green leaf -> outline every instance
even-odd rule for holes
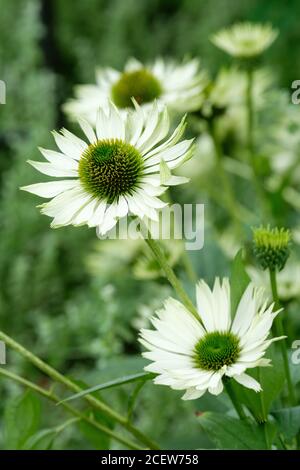
[[[147,380],[148,379],[144,379],[144,380],[139,381],[135,387],[134,388],[133,392],[130,394],[128,402],[127,413],[127,417],[128,421],[131,421],[131,418],[133,413],[134,407],[136,403],[138,397],[141,391]]]
[[[243,259],[243,249],[239,250],[234,259],[232,264],[230,281],[231,289],[231,302],[232,316],[234,317],[237,307],[244,292],[251,280],[246,271]]]
[[[252,370],[248,369],[247,373],[256,379],[261,384],[262,392],[257,393],[244,387],[233,380],[232,383],[236,394],[239,400],[247,406],[257,421],[261,422],[265,420],[271,408],[272,404],[277,398],[282,390],[285,382],[285,375],[281,356],[277,353],[274,344],[267,352],[266,356],[272,360],[272,365],[269,367],[260,367]]]
[[[5,445],[7,449],[11,449],[18,450],[23,448],[23,446],[27,439],[37,431],[39,425],[41,412],[41,406],[40,401],[37,396],[30,391],[28,391],[20,396],[9,401],[5,408],[4,429]]]
[[[220,413],[210,412],[206,412],[199,416],[199,422],[201,427],[218,449],[233,450],[243,450],[264,449],[266,448],[263,430],[256,424],[240,420]]]
[[[144,380],[149,380],[153,378],[153,374],[144,372],[139,373],[123,377],[98,385],[89,388],[75,394],[65,399],[60,402],[61,403],[73,400],[82,397],[86,395],[97,391],[104,390],[134,382],[141,380],[146,381]]]
[[[45,429],[39,431],[35,434],[30,437],[29,438],[26,442],[23,447],[23,449],[30,450],[49,450],[52,448],[54,440],[56,437],[58,433],[56,429]]]
[[[294,407],[276,410],[272,412],[272,416],[273,415],[278,424],[279,430],[284,435],[287,440],[291,440],[295,436],[296,436],[300,429],[300,406]]]

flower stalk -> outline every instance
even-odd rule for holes
[[[79,386],[42,360],[3,332],[0,330],[0,340],[4,341],[6,345],[10,347],[30,362],[36,367],[56,382],[60,383],[69,389],[76,393],[83,391]],[[83,398],[88,402],[90,406],[102,412],[120,424],[136,438],[150,449],[157,449],[158,447],[154,442],[131,424],[128,420],[99,399],[87,393]]]
[[[241,420],[243,420],[247,419],[247,417],[241,404],[237,398],[233,387],[231,381],[231,379],[226,378],[223,380],[224,386],[224,387],[236,411]]]
[[[216,167],[221,179],[225,197],[227,211],[232,215],[238,234],[241,230],[240,221],[243,217],[241,213],[240,214],[240,209],[236,202],[236,199],[230,182],[226,171],[224,167],[223,154],[219,139],[217,135],[216,128],[215,119],[208,120],[208,130],[213,143],[215,156]]]
[[[246,75],[247,73],[246,98],[247,120],[247,136],[248,158],[248,163],[251,170],[252,175],[252,179],[253,185],[260,203],[262,215],[266,216],[270,216],[263,188],[260,182],[260,177],[258,169],[256,163],[255,148],[254,139],[254,112],[253,97],[254,75],[254,68],[250,62],[247,66]]]
[[[142,448],[130,440],[120,435],[109,428],[96,421],[92,418],[82,413],[75,408],[65,402],[61,402],[61,400],[53,391],[45,389],[26,379],[3,368],[0,368],[0,375],[28,388],[37,393],[43,397],[56,404],[61,404],[65,410],[73,415],[79,420],[84,421],[95,428],[129,448],[136,450],[141,450]]]
[[[152,238],[150,232],[148,231],[147,235],[144,239],[148,246],[151,250],[154,256],[157,260],[166,277],[185,306],[193,315],[199,322],[199,316],[195,307],[189,297],[186,293],[181,283],[177,277],[174,271],[169,264],[158,242]]]
[[[290,401],[292,405],[296,405],[296,398],[294,389],[291,377],[287,348],[286,339],[280,340],[281,351],[283,362],[287,383]],[[280,307],[280,303],[278,293],[276,273],[276,269],[269,269],[270,282],[274,303],[275,301],[275,306],[278,310]],[[274,322],[274,330],[275,336],[284,336],[284,330],[281,315],[277,315]]]

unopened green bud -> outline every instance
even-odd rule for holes
[[[289,230],[282,228],[272,228],[268,227],[260,227],[253,229],[253,233],[254,253],[263,269],[277,270],[280,271],[284,268],[290,252],[289,247],[291,239],[291,233]]]

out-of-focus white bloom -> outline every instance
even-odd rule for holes
[[[144,248],[143,252],[142,252],[134,265],[133,270],[134,276],[138,279],[156,279],[160,277],[164,277],[165,275],[158,262],[153,259],[153,255],[151,251]],[[168,262],[168,264],[172,267],[178,263],[183,253],[184,249],[184,245],[181,240],[174,240],[170,239],[170,240],[161,241],[160,245]]]
[[[157,315],[151,319],[155,330],[142,329],[140,341],[148,351],[142,355],[153,362],[144,369],[157,374],[154,383],[169,386],[176,390],[186,390],[183,399],[187,400],[199,398],[207,391],[214,395],[220,394],[223,389],[223,379],[232,378],[244,386],[259,392],[261,388],[260,383],[244,372],[250,368],[269,365],[270,361],[264,357],[266,350],[272,342],[282,338],[267,339],[274,319],[279,312],[273,312],[274,303],[267,308],[267,304],[263,299],[262,290],[255,289],[251,283],[246,289],[238,305],[234,318],[231,318],[230,287],[228,279],[224,279],[222,283],[217,277],[212,291],[204,281],[198,283],[196,290],[199,319],[195,318],[181,303],[171,298],[166,301],[163,309],[157,311]]]
[[[204,133],[196,140],[195,145],[194,156],[180,168],[180,174],[192,179],[190,184],[198,184],[197,177],[204,177],[211,171],[215,169],[213,144],[209,135]]]
[[[287,264],[285,268],[281,271],[277,273],[277,277],[278,291],[280,299],[285,300],[289,300],[294,299],[300,297],[300,268],[299,261],[294,260],[290,260]],[[253,283],[257,286],[263,286],[270,295],[271,293],[269,274],[267,271],[263,271],[252,266],[248,266],[246,270],[250,277]]]
[[[112,100],[118,108],[124,110],[132,108],[132,97],[147,110],[153,101],[157,99],[158,105],[167,105],[169,109],[181,112],[187,112],[199,109],[203,101],[203,91],[207,84],[206,74],[199,70],[199,61],[195,59],[190,61],[179,63],[172,61],[165,61],[159,57],[154,63],[145,65],[135,59],[130,59],[126,64],[122,72],[109,68],[98,68],[96,72],[96,85],[80,85],[75,88],[75,99],[71,100],[64,105],[64,111],[72,117],[82,116],[94,125],[96,118],[97,108],[105,106],[107,100]]]
[[[122,115],[111,102],[105,110],[99,109],[95,130],[87,121],[80,120],[81,127],[86,135],[87,142],[64,129],[59,133],[54,132],[54,137],[60,152],[50,150],[40,149],[48,163],[31,161],[29,163],[40,172],[50,176],[64,179],[31,185],[21,188],[38,196],[53,199],[41,206],[41,212],[53,218],[51,226],[56,227],[68,225],[82,225],[86,224],[90,227],[97,227],[101,235],[105,234],[114,227],[119,219],[130,214],[143,218],[158,220],[158,210],[167,205],[158,198],[170,185],[176,185],[187,181],[186,178],[171,175],[171,171],[191,156],[193,151],[193,139],[180,141],[185,127],[184,118],[167,141],[166,137],[169,132],[169,119],[167,109],[159,110],[157,104],[153,104],[146,116],[141,107],[136,104],[136,110]]]
[[[212,36],[211,41],[218,47],[234,57],[243,58],[250,58],[258,56],[272,44],[278,35],[278,31],[268,24],[257,24],[248,22],[236,24],[228,28],[223,29]]]

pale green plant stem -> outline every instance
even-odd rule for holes
[[[158,242],[152,238],[149,231],[144,239],[148,246],[151,250],[154,256],[157,260],[166,277],[174,289],[177,294],[179,298],[185,306],[195,317],[199,322],[200,320],[199,315],[195,307],[189,297],[186,293],[181,283],[170,266]]]
[[[232,215],[234,223],[238,233],[241,233],[240,218],[241,218],[240,213],[239,207],[238,207],[231,183],[229,179],[223,163],[224,158],[221,146],[217,134],[214,119],[208,123],[208,127],[209,133],[213,143],[214,148],[217,171],[221,179],[224,193],[224,199],[226,203],[226,207],[228,212]]]
[[[251,169],[253,186],[256,192],[258,200],[259,200],[262,213],[261,215],[266,219],[270,218],[270,213],[268,205],[266,200],[265,193],[261,184],[256,164],[255,155],[254,132],[254,116],[253,95],[254,75],[254,71],[253,67],[249,66],[247,70],[246,102],[247,114],[247,135],[248,157],[248,163]]]
[[[280,342],[281,352],[283,360],[284,367],[287,383],[290,401],[292,405],[296,405],[296,398],[294,389],[291,377],[291,374],[289,364],[287,348],[286,339],[282,339]],[[276,271],[271,269],[269,271],[270,277],[270,281],[273,298],[275,304],[275,308],[278,309],[280,308],[280,303],[278,293]],[[278,314],[274,320],[275,334],[278,336],[285,336],[284,331],[281,314]]]
[[[55,381],[62,384],[76,393],[82,392],[82,388],[50,366],[10,337],[1,331],[0,332],[0,340],[1,340],[25,358],[44,373]],[[100,400],[89,394],[82,397],[88,402],[90,406],[103,412],[121,425],[142,443],[151,449],[157,449],[158,447],[153,441],[136,428],[124,417]]]
[[[220,195],[217,189],[215,188],[210,184],[211,185],[206,185],[209,196],[213,199],[221,206],[231,215],[233,219],[237,216],[241,223],[251,224],[255,224],[256,220],[256,219],[253,215],[253,213],[243,206],[239,205],[239,212],[235,213],[232,207],[227,204],[223,199],[220,199]]]
[[[183,251],[181,255],[181,257],[182,265],[185,271],[188,278],[192,283],[197,283],[198,279],[197,273],[196,273],[190,258],[188,254],[185,249],[185,240],[183,239],[181,240],[177,240],[182,243],[183,247]],[[165,195],[166,199],[169,205],[175,204],[174,203],[170,190],[165,193]],[[174,223],[171,225],[174,226]]]
[[[237,413],[241,420],[243,420],[247,419],[247,417],[245,413],[241,404],[237,398],[231,383],[231,379],[225,378],[223,382],[226,391]]]
[[[260,427],[261,425],[263,428],[266,445],[267,449],[270,449],[271,444],[270,442],[268,430],[268,418],[267,414],[266,409],[264,398],[264,394],[263,390],[259,392],[260,397],[261,409],[264,420],[264,422],[260,423]],[[262,369],[258,368],[258,376],[260,384],[262,380],[261,377],[261,370]]]
[[[194,269],[193,265],[189,256],[184,247],[184,249],[182,255],[181,254],[182,263],[185,269],[185,271],[189,280],[194,284],[196,284],[198,280],[198,278],[197,274]],[[183,240],[183,244],[184,246],[184,242]]]
[[[112,430],[96,421],[92,418],[82,413],[75,408],[68,404],[64,402],[59,403],[61,400],[53,391],[45,389],[22,377],[3,368],[0,368],[0,375],[16,382],[23,386],[27,387],[40,395],[56,404],[60,403],[63,408],[70,413],[77,417],[69,421],[75,421],[75,419],[84,421],[100,431],[131,449],[141,450],[142,448],[130,440],[116,433]],[[56,429],[62,430],[63,427],[65,427],[66,423],[63,424]]]

